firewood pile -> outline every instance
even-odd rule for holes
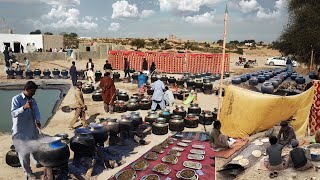
[[[304,91],[306,86],[306,84],[299,84],[292,82],[286,82],[282,83],[279,87],[279,89],[295,90],[297,90]]]

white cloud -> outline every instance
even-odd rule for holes
[[[192,16],[188,16],[183,18],[186,22],[193,24],[204,25],[212,25],[213,23],[214,18],[215,16],[215,12],[211,11],[212,12],[207,12],[203,14],[199,15]]]
[[[138,9],[136,5],[135,4],[131,5],[126,1],[122,0],[123,1],[118,1],[116,2],[112,5],[113,11],[111,18],[113,19],[122,18],[135,18],[139,16]]]
[[[276,18],[281,16],[281,12],[284,11],[284,10],[286,6],[287,1],[285,0],[277,0],[275,3],[274,8],[275,10],[273,11],[269,11],[271,10],[261,7],[260,7],[258,12],[257,13],[257,18],[262,19],[271,19]]]
[[[112,22],[109,27],[108,30],[113,31],[118,31],[120,28],[120,24],[118,23]]]
[[[260,7],[259,3],[255,0],[241,0],[239,3],[240,9],[242,12],[247,13],[254,11],[259,9]]]
[[[113,11],[111,18],[114,19],[133,18],[145,18],[150,16],[154,14],[155,12],[152,10],[143,10],[140,14],[138,8],[136,5],[137,4],[129,4],[128,1],[122,0],[123,1],[118,1],[116,2],[112,5]]]
[[[102,18],[105,22],[106,20],[107,22],[108,18],[107,16],[103,16]]]
[[[161,11],[169,11],[188,12],[197,12],[199,11],[201,6],[206,6],[211,7],[219,2],[224,1],[222,0],[159,0],[160,8]]]
[[[41,0],[41,1],[51,5],[51,11],[46,14],[42,15],[40,19],[38,20],[32,21],[34,22],[34,26],[44,28],[54,28],[58,29],[73,28],[77,28],[87,30],[91,30],[97,28],[98,26],[97,24],[92,21],[96,18],[90,16],[86,16],[82,18],[80,18],[80,12],[76,7],[80,4],[80,0]]]
[[[145,18],[151,16],[155,13],[153,10],[143,10],[141,13],[140,17],[143,18]]]

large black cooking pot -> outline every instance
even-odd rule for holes
[[[145,96],[142,94],[140,94],[136,93],[138,94],[134,94],[129,98],[132,99],[133,99],[137,101],[138,102],[140,102],[141,98]]]
[[[162,75],[160,79],[164,84],[167,84],[168,83],[168,79],[167,75]]]
[[[15,70],[15,75],[18,76],[22,76],[23,75],[23,71],[24,70],[19,69]]]
[[[93,101],[103,101],[101,94],[101,90],[97,90],[93,92],[92,97]]]
[[[201,113],[201,109],[198,104],[194,103],[190,104],[190,107],[188,107],[188,113],[190,114],[194,114],[199,115]]]
[[[147,110],[151,109],[151,100],[144,98],[142,100],[141,98],[140,105],[140,109],[143,110]]]
[[[158,118],[152,125],[152,133],[156,135],[164,135],[168,133],[168,123],[166,123],[166,119],[162,118]]]
[[[202,111],[200,115],[199,116],[199,123],[202,124],[207,125],[211,125],[213,122],[214,121],[217,119],[217,110],[213,111],[215,112],[207,111]]]
[[[185,127],[190,128],[197,128],[199,123],[198,118],[195,114],[189,114],[185,117],[184,121],[185,123]]]
[[[158,112],[153,111],[149,111],[151,112],[148,112],[148,114],[145,118],[145,122],[149,122],[147,123],[151,124],[156,121],[159,116],[157,113]]]
[[[165,118],[167,123],[168,123],[171,118],[171,114],[169,109],[163,109],[159,114],[160,117]]]
[[[118,72],[114,72],[113,75],[113,81],[115,82],[119,82],[120,80],[120,74]]]
[[[21,167],[21,165],[19,159],[18,154],[15,150],[13,145],[11,146],[14,148],[10,148],[12,149],[8,151],[6,155],[6,162],[9,166],[14,167]]]
[[[41,76],[41,70],[39,69],[35,69],[34,71],[34,75],[37,76]]]
[[[33,79],[33,71],[29,70],[28,69],[25,73],[26,75],[26,79]]]
[[[119,100],[118,100],[114,102],[114,111],[118,113],[122,113],[127,111],[127,107],[125,101]]]
[[[51,73],[49,69],[45,69],[43,72],[43,78],[46,79],[50,79],[51,77],[51,75],[50,77]]]
[[[203,86],[203,81],[200,79],[196,79],[195,84],[194,83],[195,88],[202,88]]]
[[[150,89],[147,89],[147,94],[149,95],[153,95],[154,91],[152,88],[148,88]]]
[[[189,78],[186,82],[187,86],[187,87],[191,87],[194,88],[192,87],[196,84],[195,83],[194,79]]]
[[[130,99],[127,103],[127,110],[130,111],[135,111],[139,110],[139,104],[137,100],[135,99]]]
[[[15,71],[13,69],[10,69],[6,70],[7,75],[14,75]]]
[[[52,73],[56,79],[57,78],[60,76],[60,71],[56,68],[54,68],[52,72]]]
[[[213,84],[211,83],[204,83],[203,88],[204,95],[205,94],[212,94],[213,92]]]
[[[179,115],[173,115],[171,120],[169,122],[169,130],[171,131],[175,131],[179,132],[183,131],[185,126],[184,119],[181,119],[183,118]]]
[[[75,154],[75,156],[80,155],[78,156],[84,157],[82,156],[90,157],[94,155],[95,151],[95,140],[89,129],[85,128],[79,128],[75,130],[75,134],[70,140],[70,148]]]
[[[131,117],[133,127],[135,128],[142,124],[143,122],[143,121],[142,117],[141,117],[139,112],[131,112],[130,115],[130,119]]]
[[[102,124],[90,123],[89,125],[89,129],[95,140],[95,143],[101,145],[105,144],[104,143],[108,138],[108,134],[107,130]]]
[[[185,118],[187,113],[184,109],[184,107],[179,105],[177,106],[176,107],[173,111],[173,114],[182,116],[182,118]]]
[[[140,73],[136,72],[132,74],[132,83],[134,84],[138,84],[138,78],[139,74]]]
[[[183,88],[184,87],[185,79],[180,78],[176,80],[176,83],[179,88]]]
[[[39,140],[40,144],[37,150],[34,154],[35,158],[39,161],[39,163],[45,167],[59,167],[63,165],[67,165],[69,160],[70,154],[69,148],[67,144],[62,142],[60,137],[46,137]]]
[[[105,128],[107,129],[107,132],[111,135],[116,135],[120,132],[119,127],[119,122],[117,122],[117,119],[107,118],[101,118],[100,120]]]
[[[94,87],[90,84],[85,84],[83,88],[82,87],[82,92],[85,94],[89,94],[93,92],[94,91]]]
[[[127,131],[131,130],[133,126],[132,125],[132,120],[130,115],[124,114],[126,115],[122,115],[121,117],[122,118],[118,120],[119,124],[119,130],[122,131]]]
[[[127,93],[125,92],[120,92],[117,94],[117,98],[118,100],[127,101],[129,100],[129,97]]]
[[[172,76],[171,76],[168,78],[168,82],[170,86],[174,86],[176,83],[176,78],[175,78]]]
[[[95,73],[95,80],[96,82],[100,81],[101,77],[102,79],[102,74],[100,70],[97,70]]]
[[[61,71],[62,79],[68,79],[68,71],[65,69],[64,69]]]

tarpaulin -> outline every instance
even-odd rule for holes
[[[258,92],[255,92],[231,85],[226,86],[225,98],[224,96],[220,117],[222,125],[221,129],[222,133],[234,138],[240,138],[247,137],[255,133],[263,131],[271,128],[278,123],[284,120],[288,120],[292,115],[295,120],[290,123],[293,127],[298,137],[305,136],[308,126],[310,109],[313,102],[314,92],[314,87],[312,87],[308,90],[298,95],[292,96],[281,96],[266,94],[262,94]]]
[[[314,88],[314,100],[310,110],[309,124],[310,126],[310,135],[314,135],[320,128],[320,81],[313,80]]]

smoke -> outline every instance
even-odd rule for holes
[[[25,140],[15,139],[14,141],[14,145],[17,152],[22,155],[25,155],[29,153],[33,153],[39,151],[40,146],[44,144],[48,144],[55,141],[62,139],[58,137],[53,137],[47,136],[45,137],[41,137],[40,139],[34,140]],[[50,147],[48,146],[47,145],[48,149],[41,149],[44,150],[50,150]]]

